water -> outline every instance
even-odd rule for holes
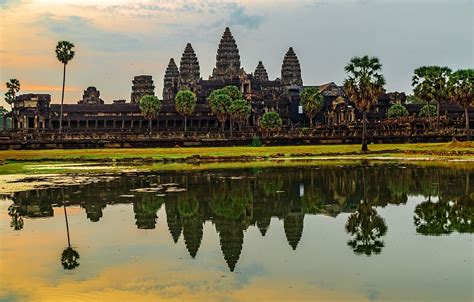
[[[88,184],[16,193],[0,203],[0,301],[311,301],[473,301],[473,259],[474,171],[461,168],[398,166],[322,167],[259,169],[133,174],[101,179]]]

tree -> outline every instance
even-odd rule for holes
[[[447,99],[447,84],[451,69],[447,67],[431,66],[423,66],[415,69],[413,78],[412,79],[412,85],[414,88],[414,92],[415,96],[423,100],[428,104],[433,101],[437,101],[437,127],[439,127],[439,115],[440,103]]]
[[[220,89],[221,92],[228,95],[232,100],[232,102],[237,101],[235,100],[243,99],[243,96],[241,92],[236,86],[230,85],[228,86],[223,87],[225,88]]]
[[[74,44],[68,41],[58,41],[57,45],[55,50],[57,59],[63,64],[63,75],[62,92],[60,112],[60,117],[59,132],[62,132],[63,106],[64,100],[65,85],[66,69],[66,64],[73,59],[75,52],[73,49],[74,48]]]
[[[324,104],[323,96],[318,88],[306,88],[301,92],[300,97],[301,98],[300,103],[302,106],[304,111],[308,117],[310,122],[310,127],[312,129],[313,119],[317,112],[321,110]]]
[[[222,126],[222,131],[224,131],[224,127],[225,121],[226,120],[229,108],[232,102],[232,100],[230,96],[224,93],[220,89],[218,90],[214,90],[208,98],[208,101],[211,108],[212,113],[214,114],[221,124]]]
[[[393,104],[388,110],[387,114],[389,118],[394,118],[406,116],[408,115],[408,111],[405,106],[404,106],[400,104]]]
[[[175,102],[176,110],[179,114],[183,115],[185,120],[184,127],[185,132],[187,129],[187,116],[191,114],[194,110],[196,106],[196,102],[197,98],[195,94],[189,90],[184,90],[178,92],[175,98]]]
[[[142,113],[149,122],[149,133],[151,136],[152,128],[152,119],[156,118],[158,116],[161,109],[161,102],[156,96],[146,95],[140,99],[139,103],[139,107]]]
[[[465,122],[466,131],[467,135],[467,140],[470,140],[469,114],[468,110],[469,106],[474,106],[474,69],[466,69],[462,70],[458,70],[450,75],[448,83],[448,96],[451,101],[455,102],[464,108]]]
[[[365,56],[352,58],[349,63],[345,66],[345,70],[348,75],[344,82],[344,89],[350,98],[363,113],[362,151],[368,151],[366,139],[367,133],[366,125],[367,123],[367,112],[370,110],[371,106],[377,102],[378,98],[384,91],[385,80],[382,74],[380,73],[382,66],[378,58]]]
[[[422,117],[430,117],[435,115],[436,113],[436,106],[430,104],[426,104],[420,109],[419,116]]]
[[[7,81],[5,84],[7,88],[7,92],[5,94],[5,101],[10,105],[12,110],[13,110],[13,102],[15,101],[16,95],[20,90],[20,84],[19,80],[15,79],[10,79],[8,83]]]
[[[241,131],[241,128],[242,124],[246,123],[250,114],[252,110],[251,106],[247,101],[242,99],[238,99],[233,102],[232,103],[229,107],[229,112],[231,117],[238,123],[239,127],[239,131]]]
[[[266,112],[262,117],[259,124],[262,129],[268,131],[275,131],[280,129],[282,125],[282,120],[280,116],[277,112]]]

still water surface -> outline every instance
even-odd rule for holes
[[[474,171],[460,168],[400,166],[303,167],[285,168],[131,174],[102,178],[87,184],[17,193],[0,202],[0,301],[303,301],[473,301],[473,261]]]

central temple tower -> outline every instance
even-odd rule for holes
[[[239,51],[236,42],[231,33],[230,29],[226,27],[218,47],[216,59],[216,66],[213,70],[212,79],[228,79],[237,78],[239,75],[241,65]]]

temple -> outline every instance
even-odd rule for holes
[[[237,86],[252,106],[252,112],[242,130],[249,132],[255,131],[262,115],[268,111],[277,111],[283,120],[283,129],[302,129],[308,127],[309,121],[300,104],[300,92],[307,87],[314,87],[320,90],[324,98],[324,108],[314,116],[314,124],[335,129],[350,129],[356,126],[362,115],[355,105],[347,96],[342,86],[332,82],[319,85],[307,85],[303,82],[301,65],[295,48],[290,47],[282,57],[280,78],[271,79],[263,63],[259,61],[253,73],[248,73],[242,68],[241,59],[237,43],[230,29],[226,27],[217,48],[216,59],[212,74],[206,79],[201,76],[199,59],[190,42],[186,45],[181,55],[178,66],[174,59],[170,59],[163,78],[162,107],[159,116],[152,120],[152,129],[160,131],[182,131],[185,119],[175,111],[174,99],[179,90],[192,90],[197,96],[197,105],[193,113],[187,117],[187,130],[194,131],[218,132],[221,128],[206,99],[213,90],[230,85]],[[151,75],[138,75],[132,81],[130,100],[114,100],[109,104],[100,98],[100,92],[94,87],[88,87],[84,92],[83,98],[75,104],[65,104],[63,109],[64,117],[62,121],[64,132],[94,132],[109,131],[143,132],[148,130],[148,122],[141,113],[138,105],[140,98],[146,95],[155,95],[155,85]],[[52,103],[50,95],[42,94],[25,94],[17,97],[13,107],[12,118],[12,129],[40,129],[44,131],[59,129],[60,116],[60,104]],[[383,130],[393,126],[383,125],[379,122],[386,120],[388,107],[396,103],[405,103],[406,97],[404,93],[386,93],[381,96],[368,115],[370,127],[378,127]],[[462,108],[454,104],[442,103],[440,112],[453,121],[460,121],[464,113]],[[411,116],[417,116],[422,105],[414,104],[405,104]],[[228,119],[224,128],[229,129],[237,127]],[[411,124],[409,129],[426,128],[428,126]],[[470,108],[470,119],[474,122],[474,110]],[[462,125],[462,121],[455,125]]]

